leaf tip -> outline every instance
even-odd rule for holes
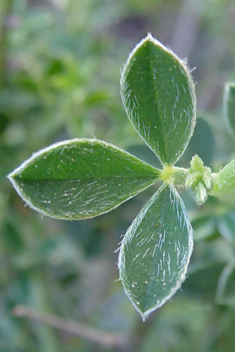
[[[151,32],[148,32],[146,37],[143,39],[147,40],[154,41],[154,37],[152,36]]]
[[[14,175],[15,177],[15,170],[13,170],[13,171],[6,176],[6,177],[11,183],[16,190],[15,180]]]
[[[12,181],[12,177],[13,179],[12,173],[8,174],[6,177],[11,183]]]
[[[149,315],[149,314],[144,313],[140,313],[141,317],[143,322],[145,322]]]

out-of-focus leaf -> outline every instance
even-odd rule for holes
[[[137,352],[151,352],[156,351],[156,345],[157,347],[157,351],[166,352],[187,352],[190,345],[190,352],[199,352],[199,346],[198,341],[202,341],[206,330],[210,322],[210,310],[208,306],[198,304],[197,302],[178,295],[177,299],[174,300],[173,304],[166,305],[156,316],[149,327],[147,331],[144,335],[143,344]]]
[[[215,140],[213,132],[211,127],[204,118],[197,117],[197,123],[192,137],[180,161],[180,165],[187,167],[192,158],[192,156],[197,155],[201,158],[206,166],[211,166],[213,158],[215,147]]]
[[[228,81],[225,85],[224,96],[223,105],[224,103],[224,114],[228,131],[235,139],[235,83],[229,82]]]
[[[215,225],[215,220],[213,216],[211,215],[205,214],[199,214],[201,215],[195,218],[191,221],[192,227],[194,231],[193,236],[195,241],[201,240],[211,236],[214,234],[216,226]]]
[[[6,179],[6,175],[9,173],[12,168],[12,155],[15,155],[19,147],[11,146],[4,144],[0,144],[0,180],[4,182]]]
[[[229,199],[227,200],[230,201],[235,204],[234,194],[230,191],[235,189],[235,160],[233,160],[228,164],[216,174],[215,173],[214,180],[214,188],[211,194],[216,196],[223,200]]]
[[[229,241],[230,242],[235,242],[235,214],[232,212],[225,214],[222,216],[218,218],[218,229],[223,237]]]
[[[189,275],[186,281],[182,287],[183,292],[187,293],[191,297],[201,300],[209,301],[209,302],[213,303],[216,296],[216,292],[219,278],[223,269],[224,269],[225,263],[215,262],[216,263],[205,264],[196,268],[191,272],[189,270]]]
[[[23,247],[24,249],[24,244],[18,227],[18,223],[11,219],[11,221],[6,221],[4,224],[2,238],[4,239],[5,243],[5,245],[7,245],[9,249],[9,253],[11,251],[15,254],[14,252],[22,251]]]
[[[66,219],[81,219],[93,217],[102,214],[111,210],[157,181],[159,172],[158,170],[145,163],[133,156],[109,144],[96,140],[80,139],[76,139],[55,144],[36,153],[19,167],[10,174],[9,178],[19,194],[25,201],[28,205],[41,213],[55,218]]]
[[[235,340],[234,328],[235,324],[235,318],[234,309],[230,309],[224,310],[219,309],[216,313],[213,318],[213,327],[216,327],[216,329],[213,329],[213,333],[209,332],[211,336],[208,336],[206,347],[206,351],[215,352],[234,352]]]
[[[138,158],[157,168],[161,168],[161,165],[159,160],[150,148],[145,144],[133,144],[127,148],[127,151]]]
[[[216,298],[219,303],[227,304],[235,306],[235,263],[233,262],[227,265],[222,272],[218,282],[218,285]]]
[[[155,39],[149,34],[145,39],[140,42],[130,55],[128,60],[124,68],[121,80],[121,92],[123,103],[129,118],[140,135],[159,158],[163,164],[173,164],[179,159],[186,147],[192,135],[195,124],[196,117],[195,112],[196,104],[195,99],[194,85],[189,71],[185,62],[181,60],[174,54]]]
[[[144,321],[150,313],[164,304],[179,288],[183,282],[191,254],[193,245],[192,234],[192,229],[187,216],[184,205],[175,188],[163,185],[149,201],[136,218],[128,230],[121,245],[119,260],[120,277],[122,281],[126,294],[142,317]]]
[[[0,135],[2,134],[8,125],[9,123],[9,117],[7,115],[0,112]]]

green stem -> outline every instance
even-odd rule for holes
[[[204,165],[203,161],[196,154],[192,159],[190,163],[190,168],[186,169],[172,166],[164,166],[160,173],[160,179],[169,185],[172,184],[179,187],[185,187],[191,189],[193,192],[195,201],[199,206],[203,204],[207,199],[208,193],[212,193],[214,186],[214,179],[211,173],[211,169]],[[235,175],[235,160],[234,165],[231,169]],[[235,177],[233,183],[235,187]]]
[[[185,187],[185,181],[189,171],[186,169],[173,166],[165,166],[164,165],[163,170],[160,171],[160,179],[166,183],[167,184],[173,184],[176,186],[181,187]]]

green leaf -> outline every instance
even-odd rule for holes
[[[235,243],[235,216],[234,212],[228,212],[219,217],[218,218],[218,229],[223,237],[228,241],[232,243]]]
[[[192,251],[193,243],[192,229],[183,203],[176,190],[173,186],[169,186],[163,185],[149,201],[136,218],[128,230],[121,245],[119,259],[119,264],[120,276],[126,294],[142,317],[144,321],[150,313],[164,304],[180,287],[184,279],[187,268]]]
[[[221,274],[218,284],[217,294],[216,298],[218,303],[224,304],[235,305],[235,263],[233,262],[231,263],[230,263],[226,266]]]
[[[188,277],[186,281],[183,286],[183,292],[188,295],[192,298],[206,301],[213,302],[216,296],[216,292],[219,278],[224,268],[225,264],[224,262],[216,262],[206,263],[204,258],[200,264],[195,266],[191,271],[189,267]]]
[[[57,143],[36,153],[8,176],[19,194],[25,201],[28,205],[41,213],[55,218],[64,219],[81,219],[90,218],[107,212],[111,210],[157,181],[158,177],[159,171],[128,153],[102,141],[85,139],[75,139],[73,140]]]
[[[235,83],[227,82],[225,85],[224,96],[223,100],[224,108],[224,114],[227,127],[229,133],[233,135],[234,138],[235,136]]]
[[[194,239],[194,241],[200,241],[214,235],[216,231],[216,217],[210,214],[208,214],[204,212],[202,213],[200,212],[192,221],[191,219],[191,224],[194,231],[193,235]]]
[[[184,151],[192,135],[196,120],[196,102],[194,86],[190,73],[185,61],[181,60],[174,54],[155,39],[150,34],[140,42],[130,55],[124,68],[121,80],[121,93],[124,106],[130,120],[140,135],[159,158],[163,164],[174,164],[180,157]]]
[[[232,195],[231,200],[232,202],[235,206],[234,194],[230,192],[235,189],[235,160],[233,160],[222,169],[216,174],[214,174],[214,187],[211,193],[211,195],[216,196],[222,199],[223,201],[223,198],[227,198],[226,194],[229,193],[228,196]]]

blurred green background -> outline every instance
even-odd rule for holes
[[[187,279],[178,293],[144,323],[124,294],[118,275],[116,250],[125,231],[156,188],[152,187],[112,212],[91,220],[72,222],[57,221],[40,216],[25,206],[5,176],[37,150],[61,140],[78,137],[99,138],[125,149],[153,165],[159,165],[152,152],[146,147],[129,122],[122,106],[119,91],[120,71],[131,50],[149,32],[182,58],[187,58],[195,80],[198,102],[198,121],[193,138],[178,165],[188,167],[192,156],[196,153],[215,171],[234,158],[235,142],[226,130],[223,119],[222,98],[225,81],[235,81],[235,2],[230,0],[52,0],[0,0],[0,239],[0,352],[91,352],[95,351],[176,352],[233,352],[235,348],[235,214],[233,204],[222,203],[211,197],[206,204],[199,208],[194,203],[190,193],[181,191],[194,229],[195,245]],[[71,330],[68,320],[81,324],[83,330],[73,334],[50,326],[48,314],[60,318],[63,327]],[[95,339],[88,328],[97,329]]]

